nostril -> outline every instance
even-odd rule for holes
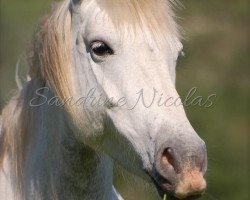
[[[172,165],[174,168],[174,163],[173,152],[172,148],[166,148],[163,152],[161,160],[163,165]]]
[[[162,148],[158,151],[157,156],[156,163],[155,168],[156,166],[156,175],[155,173],[156,182],[165,190],[172,192],[174,191],[177,184],[177,179],[178,179],[176,171],[176,164],[175,164],[177,159],[175,155],[174,149],[167,147],[169,148],[164,148],[162,145]]]
[[[164,150],[162,154],[161,161],[162,165],[164,165],[166,167],[171,167],[176,171],[174,172],[178,173],[178,169],[177,162],[174,150],[170,147],[165,149]]]

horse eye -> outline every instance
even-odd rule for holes
[[[91,45],[91,52],[96,55],[99,56],[104,56],[111,55],[113,54],[113,50],[107,45],[104,42],[100,41],[94,41],[96,42],[92,42]]]

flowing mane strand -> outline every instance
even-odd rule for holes
[[[71,64],[71,51],[72,47],[71,40],[71,16],[70,9],[71,1],[67,0],[55,6],[50,15],[43,18],[35,34],[34,39],[34,43],[32,51],[33,55],[31,58],[31,63],[30,74],[31,78],[40,78],[50,86],[54,90],[55,94],[61,98],[62,101],[72,96],[72,90],[73,86],[72,81],[70,74]],[[73,112],[70,107],[65,108],[71,113]]]

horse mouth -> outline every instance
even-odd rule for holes
[[[191,194],[187,196],[178,196],[176,192],[176,188],[174,187],[169,185],[167,181],[164,185],[164,186],[156,179],[159,179],[152,176],[150,176],[156,189],[157,189],[158,195],[162,198],[160,199],[164,199],[165,195],[166,195],[168,200],[193,200],[200,199],[202,196],[204,192],[199,192]]]

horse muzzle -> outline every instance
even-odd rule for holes
[[[207,156],[205,144],[200,138],[196,137],[189,138],[187,139],[185,135],[181,137],[175,138],[169,140],[165,143],[161,145],[156,154],[155,159],[155,163],[152,176],[160,195],[169,194],[171,199],[195,199],[200,197],[204,192],[206,188],[206,182],[204,178],[205,173],[207,168]]]

